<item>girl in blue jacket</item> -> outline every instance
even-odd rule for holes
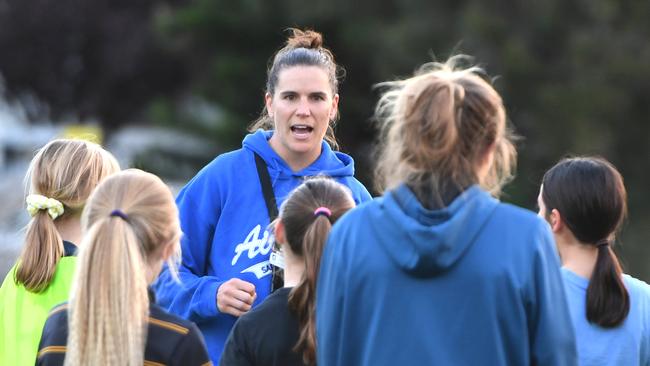
[[[627,211],[627,196],[622,176],[610,162],[600,158],[580,157],[562,160],[544,175],[538,201],[540,216],[545,217],[551,226],[563,264],[562,272],[574,329],[576,334],[579,366],[650,365],[650,285],[623,273],[616,255],[612,247]]]
[[[382,197],[360,206],[343,216],[332,229],[322,259],[316,297],[317,364],[330,366],[347,365],[575,365],[575,344],[559,268],[559,262],[548,225],[532,212],[500,202],[492,196],[510,176],[515,160],[515,151],[508,132],[502,99],[478,68],[457,69],[454,57],[447,64],[427,64],[411,79],[382,84],[386,89],[377,107],[377,116],[386,123],[382,132],[383,142],[378,164],[380,180],[388,189]]]
[[[356,203],[371,199],[369,193],[354,177],[354,162],[348,155],[333,151],[337,144],[331,127],[338,113],[338,68],[330,51],[322,46],[322,37],[318,32],[294,30],[286,45],[278,51],[268,72],[264,113],[252,127],[253,133],[245,137],[242,149],[220,155],[200,171],[182,190],[177,198],[183,232],[182,247],[182,263],[179,270],[180,284],[176,283],[166,270],[161,274],[156,285],[159,302],[170,311],[197,323],[204,335],[212,361],[218,362],[225,340],[236,319],[268,296],[271,291],[272,268],[269,259],[272,244],[271,235],[266,229],[277,210],[288,194],[308,176],[327,175],[350,188]]]

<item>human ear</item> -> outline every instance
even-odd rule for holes
[[[334,120],[336,117],[338,113],[338,109],[339,95],[335,93],[332,99],[332,106],[329,117],[330,120]]]
[[[273,96],[269,93],[267,92],[264,97],[266,110],[269,117],[273,118],[273,114],[272,107]]]
[[[550,213],[549,217],[549,221],[551,228],[554,233],[556,233],[562,230],[564,226],[563,220],[561,215],[559,211],[557,209],[553,209]]]
[[[162,254],[162,260],[165,261],[169,259],[174,253],[177,245],[178,245],[176,241],[171,241],[163,247]]]
[[[285,227],[282,221],[283,220],[278,219],[275,225],[274,232],[275,239],[276,243],[281,244],[287,243],[286,242],[286,240]]]

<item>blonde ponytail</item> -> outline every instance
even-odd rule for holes
[[[45,290],[54,276],[56,266],[64,251],[62,240],[54,224],[53,220],[46,211],[40,211],[33,218],[28,226],[25,239],[25,246],[20,258],[20,264],[17,268],[14,277],[15,282],[21,284],[28,290],[35,293],[39,293]]]
[[[77,282],[70,301],[70,330],[65,365],[142,365],[144,358],[144,342],[146,338],[146,323],[149,305],[142,250],[135,234],[129,224],[119,217],[107,216],[94,224],[84,238],[83,255],[79,256],[78,271],[76,275]]]
[[[54,276],[57,263],[64,253],[63,242],[56,228],[55,221],[63,221],[73,217],[78,218],[85,203],[93,190],[100,181],[119,170],[119,165],[113,156],[98,145],[87,141],[62,139],[52,141],[43,147],[32,160],[26,178],[30,186],[29,193],[42,195],[60,202],[63,206],[63,214],[54,218],[44,209],[36,212],[28,225],[25,241],[14,278],[15,284],[22,284],[29,291],[39,293],[47,289]]]
[[[177,211],[172,194],[164,183],[154,175],[132,169],[114,175],[98,186],[89,200],[82,217],[82,226],[86,233],[81,248],[70,301],[68,346],[65,365],[85,365],[90,364],[113,365],[143,365],[149,305],[147,286],[160,266],[163,249],[169,245],[174,245],[175,252],[179,250],[180,227]]]

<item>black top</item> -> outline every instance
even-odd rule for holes
[[[77,254],[77,246],[71,242],[64,240],[63,239],[64,252],[63,256],[65,257],[70,256],[76,256]]]
[[[174,365],[203,366],[212,365],[209,359],[202,335],[194,323],[180,318],[166,312],[152,302],[150,306],[150,312],[148,324],[148,331],[145,349],[144,365]],[[68,332],[68,304],[66,303],[52,309],[45,324],[39,347],[36,366],[63,365],[65,356]]]
[[[239,318],[232,329],[224,348],[219,365],[224,366],[262,365],[267,366],[304,366],[302,359],[302,354],[292,351],[299,338],[299,324],[297,318],[288,310],[288,298],[291,288],[282,288],[277,290],[269,296],[257,307]]]

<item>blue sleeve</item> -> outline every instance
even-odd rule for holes
[[[215,228],[220,216],[221,208],[221,200],[219,192],[218,182],[211,180],[208,174],[215,166],[211,164],[206,167],[181,190],[176,201],[179,211],[181,226],[183,233],[181,240],[182,260],[178,270],[180,283],[175,280],[166,266],[154,284],[158,303],[169,311],[186,319],[199,323],[204,319],[220,315],[216,303],[216,295],[219,287],[223,282],[216,277],[207,275],[212,242]]]
[[[340,253],[336,253],[336,244],[340,244],[341,237],[338,233],[337,226],[335,226],[329,236],[321,260],[316,292],[316,315],[317,365],[333,365],[338,364],[337,356],[341,354],[340,342],[346,339],[344,335],[344,325],[342,312],[344,308],[343,300],[346,289],[346,282],[343,275],[344,269],[339,261],[341,257]]]
[[[531,276],[528,286],[528,315],[531,356],[531,363],[537,365],[551,365],[562,366],[577,365],[576,341],[562,280],[559,259],[551,233],[546,223],[539,220],[535,229],[535,254]]]

